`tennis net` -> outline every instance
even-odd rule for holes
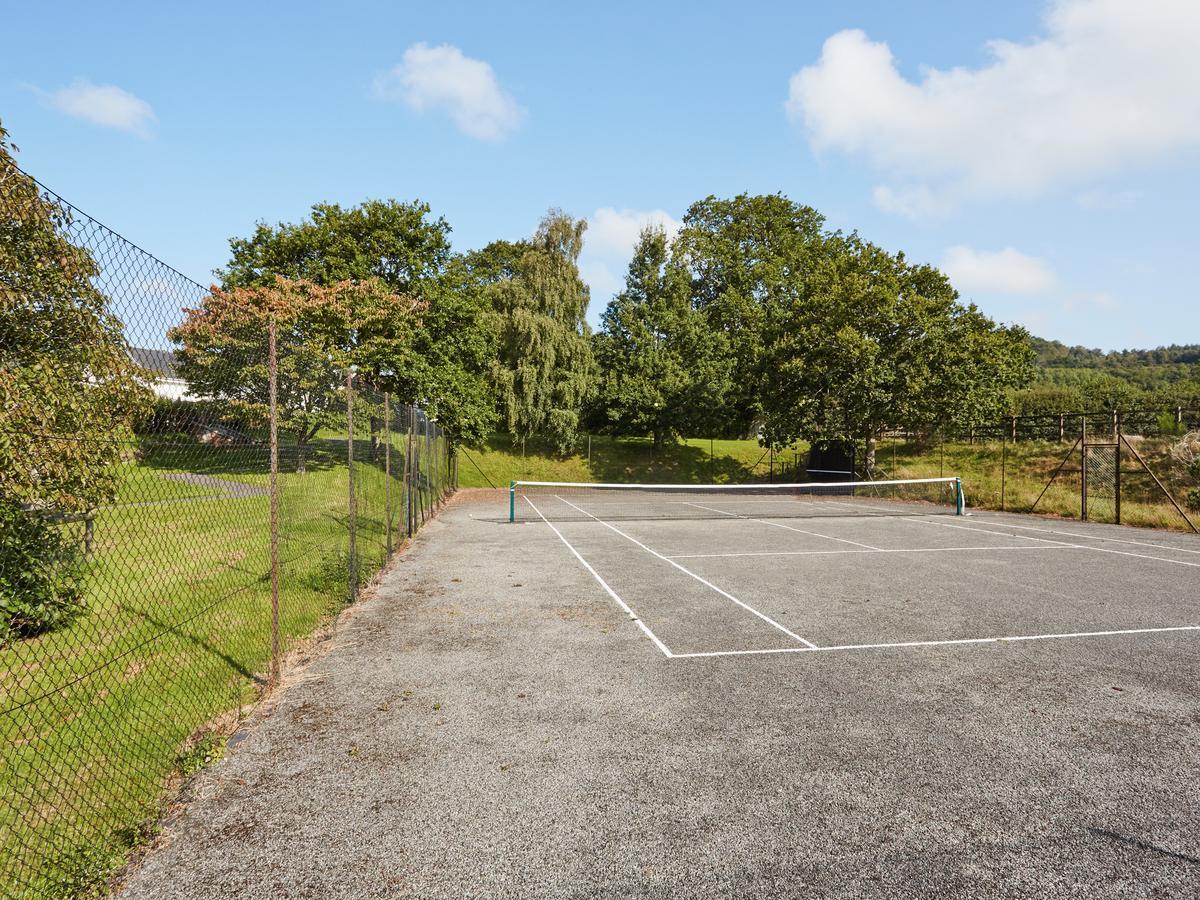
[[[821,517],[956,514],[965,513],[965,499],[959,477],[849,482],[731,485],[612,484],[516,481],[510,484],[508,517],[511,522],[550,520],[717,519],[728,518],[759,519]]]

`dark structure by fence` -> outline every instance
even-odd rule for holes
[[[301,372],[289,362],[290,344],[271,333],[242,351],[247,390],[238,401],[190,396],[168,335],[186,309],[200,306],[209,292],[0,160],[0,392],[7,399],[0,442],[0,896],[70,895],[100,886],[159,816],[166,786],[219,752],[221,737],[279,676],[281,658],[364,587],[398,547],[436,511],[456,483],[455,458],[448,436],[418,408],[397,402],[351,371]],[[294,380],[327,385],[318,396]]]

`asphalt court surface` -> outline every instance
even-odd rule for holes
[[[604,519],[605,503],[594,505],[596,520],[556,520],[558,503],[590,512],[586,498],[543,496],[524,501],[547,519],[512,526],[550,531],[575,550],[673,656],[824,649],[889,649],[880,645],[992,639],[1066,640],[1154,634],[1154,629],[1200,630],[1200,542],[1181,536],[995,514],[960,516],[916,513],[897,505],[898,515],[823,515],[826,508],[841,512],[848,504],[831,501],[813,504],[818,514],[810,518],[737,517],[716,520]]]
[[[1200,895],[1200,540],[1189,536],[1000,514],[779,520],[615,521],[628,538],[593,520],[509,525],[501,492],[464,492],[423,529],[366,599],[347,610],[322,653],[287,674],[283,687],[250,717],[221,761],[198,775],[184,804],[123,890],[129,898],[363,897],[1159,897]]]

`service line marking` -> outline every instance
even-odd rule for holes
[[[670,558],[654,550],[611,524],[587,512],[559,495],[554,495],[557,499],[628,540],[652,555],[666,562],[682,572],[708,587],[727,599],[750,612],[762,620],[810,649],[816,649],[816,645],[788,629],[773,619]]]
[[[697,508],[720,513],[727,516],[787,530],[794,532],[847,544],[873,551],[879,551],[881,548],[846,539],[798,528],[781,523],[759,518],[755,518],[693,503],[686,504]]]
[[[710,558],[776,556],[838,555],[849,554],[894,554],[946,552],[1043,551],[1089,550],[1089,547],[1065,545],[1061,546],[997,546],[906,548],[816,550],[786,551],[755,551],[689,554],[672,554],[669,559]]]
[[[1097,631],[953,639],[833,645],[825,645],[818,647],[793,647],[768,649],[695,652],[674,654],[674,658],[702,658],[840,651],[857,651],[881,649],[890,649],[1019,642],[1141,634],[1200,631],[1200,625],[1174,626]]]
[[[567,547],[607,593],[643,631],[666,657],[673,658],[675,655],[665,644],[606,582],[596,571],[592,566],[565,537],[541,512],[527,496],[524,498],[538,515],[550,528]]]

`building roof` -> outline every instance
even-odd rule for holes
[[[129,352],[131,357],[136,364],[157,374],[161,379],[178,379],[175,369],[175,351],[145,348],[131,347]]]

